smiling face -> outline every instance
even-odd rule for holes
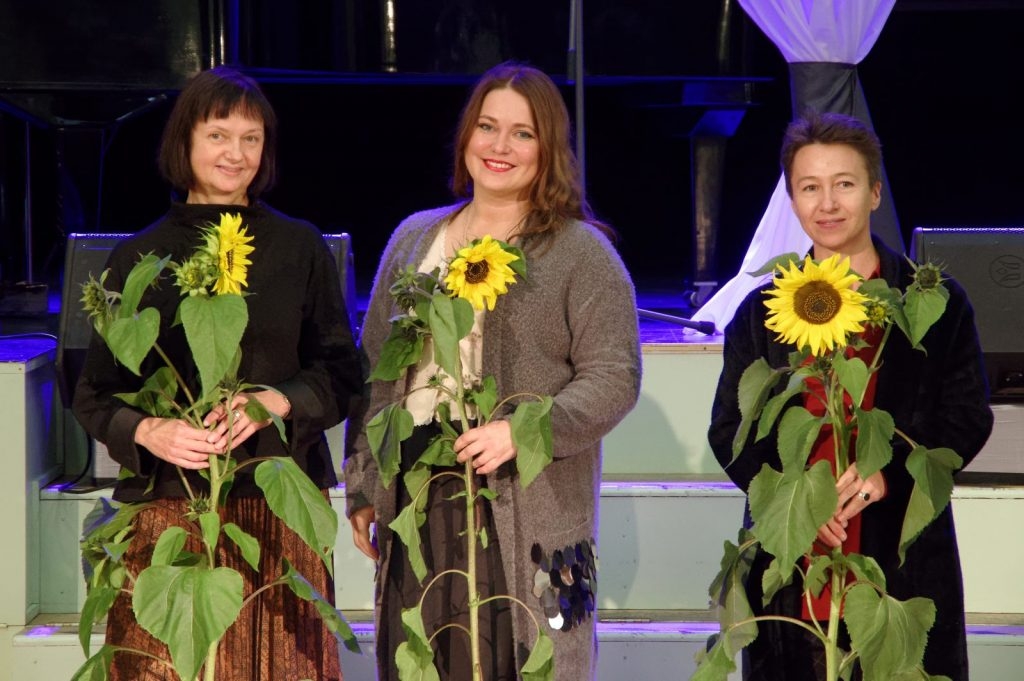
[[[540,150],[533,114],[526,98],[509,88],[494,89],[484,98],[476,126],[466,147],[464,157],[468,172],[473,179],[474,198],[490,197],[517,200],[525,200],[538,173]]]
[[[792,207],[804,231],[814,242],[814,258],[820,260],[837,253],[853,257],[873,250],[870,231],[870,214],[880,203],[881,182],[870,182],[867,166],[863,157],[853,147],[843,144],[827,144],[813,143],[799,148],[793,159],[791,174]]]
[[[190,160],[194,181],[189,190],[187,203],[248,205],[247,191],[260,166],[265,136],[263,123],[233,111],[227,118],[212,118],[197,122],[192,131]]]

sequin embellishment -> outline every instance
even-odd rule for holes
[[[595,542],[591,540],[556,549],[548,556],[536,542],[531,549],[531,559],[537,567],[534,577],[533,593],[538,599],[551,628],[566,632],[593,615],[596,605],[596,589],[598,565]]]

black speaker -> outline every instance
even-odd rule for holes
[[[91,339],[92,327],[81,305],[81,288],[91,275],[98,279],[104,270],[113,245],[132,234],[120,233],[87,234],[73,233],[68,238],[65,253],[65,262],[60,311],[56,363],[59,389],[64,406],[70,406],[74,389],[83,366],[86,352]],[[355,281],[354,256],[351,246],[351,239],[348,233],[324,234],[325,240],[336,262],[348,316],[353,332],[357,332],[357,301]]]
[[[56,364],[58,383],[62,400],[65,406],[70,407],[75,386],[82,369],[92,333],[92,326],[81,304],[82,286],[91,276],[98,280],[104,270],[111,250],[117,242],[131,235],[123,233],[71,233],[68,238],[65,250],[65,258],[59,319]]]
[[[929,261],[939,265],[964,287],[974,308],[979,338],[984,355],[994,398],[1024,399],[1024,335],[1019,332],[1018,323],[1024,308],[1024,227],[916,227],[913,233],[911,256],[918,263]]]

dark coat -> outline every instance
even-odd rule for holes
[[[913,349],[901,331],[894,329],[884,347],[874,406],[891,414],[898,428],[924,447],[950,447],[968,464],[983,447],[991,431],[994,417],[988,403],[988,387],[972,309],[964,291],[954,280],[945,281],[950,296],[945,313],[921,341],[928,354]],[[900,568],[897,554],[901,527],[914,482],[904,466],[911,448],[896,435],[892,460],[883,470],[888,488],[886,497],[867,506],[862,515],[861,553],[875,558],[885,573],[889,595],[901,600],[919,596],[933,599],[938,615],[929,636],[924,663],[930,675],[945,674],[955,681],[968,679],[966,638],[962,578],[952,511],[948,505],[908,549],[905,564]],[[713,406],[709,440],[716,457],[732,480],[745,491],[764,462],[781,471],[775,431],[757,444],[751,441],[731,465],[733,437],[741,420],[736,389],[742,372],[753,360],[764,356],[772,367],[786,366],[792,346],[774,341],[775,333],[765,328],[764,286],[746,297],[725,332],[724,364]],[[794,636],[797,626],[772,622],[761,625],[759,637],[749,649],[753,679],[804,679],[783,660],[806,653]],[[884,280],[904,291],[914,273],[908,262],[875,239]],[[799,585],[791,585],[775,597],[766,610],[799,616]],[[755,561],[747,586],[752,607],[761,609],[761,574],[772,558],[762,552]]]

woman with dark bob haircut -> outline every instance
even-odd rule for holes
[[[503,404],[488,423],[467,429],[454,443],[459,473],[470,460],[482,485],[498,496],[478,510],[490,544],[476,559],[480,599],[507,593],[519,601],[511,607],[506,599],[492,600],[480,608],[483,678],[491,681],[516,679],[526,660],[523,648],[537,642],[536,621],[553,643],[555,676],[561,681],[593,679],[596,665],[596,538],[602,438],[635,406],[641,374],[634,290],[628,274],[609,238],[611,230],[593,217],[583,197],[578,167],[572,151],[569,118],[561,93],[547,75],[526,65],[505,62],[484,73],[465,104],[456,134],[452,188],[458,203],[413,214],[398,225],[381,259],[363,329],[362,347],[375,366],[398,309],[388,290],[395,273],[411,267],[424,273],[445,266],[458,250],[485,236],[518,245],[525,254],[526,274],[488,309],[476,312],[472,331],[460,344],[469,381],[494,376],[501,396],[531,394],[552,396],[553,460],[525,489],[520,484],[509,420],[515,405]],[[388,526],[410,499],[400,479],[384,490],[366,437],[366,421],[386,405],[401,401],[416,423],[412,436],[402,443],[402,476],[441,428],[435,417],[447,387],[433,381],[438,367],[427,358],[396,381],[373,380],[366,412],[348,422],[358,437],[346,454],[345,470],[348,511],[356,546],[380,565],[377,574],[377,651],[379,680],[395,680],[395,653],[406,637],[401,627],[401,610],[418,605],[422,589],[409,565],[404,546]],[[438,578],[421,605],[441,679],[472,679],[468,638],[458,627],[468,621],[465,579],[449,575]],[[469,557],[456,528],[465,528],[465,505],[446,503],[462,485],[435,465],[421,535],[429,580],[446,570],[464,570]],[[370,540],[370,525],[376,522],[377,545]]]
[[[195,75],[190,84],[178,97],[164,130],[158,161],[161,174],[179,196],[185,197],[196,183],[191,159],[194,126],[200,121],[228,118],[230,114],[237,113],[248,119],[262,122],[263,132],[262,148],[258,170],[246,188],[247,202],[254,202],[266,191],[274,187],[276,176],[277,116],[256,82],[247,76],[222,66]]]
[[[324,494],[338,483],[324,431],[347,418],[351,398],[360,393],[364,377],[349,324],[336,264],[318,228],[277,212],[258,198],[275,180],[276,115],[255,80],[233,69],[218,66],[193,77],[178,96],[162,137],[158,167],[176,193],[169,211],[156,222],[119,244],[109,256],[107,288],[119,291],[141,252],[184,262],[203,241],[202,227],[219,223],[221,213],[238,214],[251,240],[245,294],[249,321],[241,341],[240,379],[260,386],[212,409],[204,418],[205,428],[195,428],[183,419],[153,417],[119,399],[117,394],[138,391],[143,380],[117,363],[100,336],[94,335],[74,399],[74,413],[91,437],[104,443],[123,470],[112,497],[123,504],[149,504],[135,516],[134,538],[122,561],[133,576],[149,565],[157,539],[170,526],[184,526],[188,504],[182,479],[198,494],[210,488],[202,473],[212,455],[223,455],[231,442],[230,456],[240,461],[260,457],[291,456]],[[288,587],[261,590],[219,642],[216,677],[222,681],[276,681],[283,679],[341,680],[338,644],[310,603],[295,596]],[[247,599],[279,575],[284,558],[321,594],[333,602],[334,584],[320,557],[274,515],[253,478],[254,465],[238,470],[220,521],[233,523],[260,542],[260,567],[254,570],[234,547],[221,545],[216,564],[234,569],[244,577],[243,597]],[[135,621],[130,595],[120,594],[108,614],[106,643],[143,651],[153,656],[116,653],[109,678],[121,681],[178,679],[158,658],[169,659],[168,650]],[[141,306],[157,308],[162,316],[158,343],[197,395],[198,374],[181,325],[174,325],[181,293],[168,277],[146,291]],[[285,422],[286,442],[268,420],[253,421],[243,407],[253,399]],[[140,374],[148,377],[163,362],[153,354],[143,362]]]

